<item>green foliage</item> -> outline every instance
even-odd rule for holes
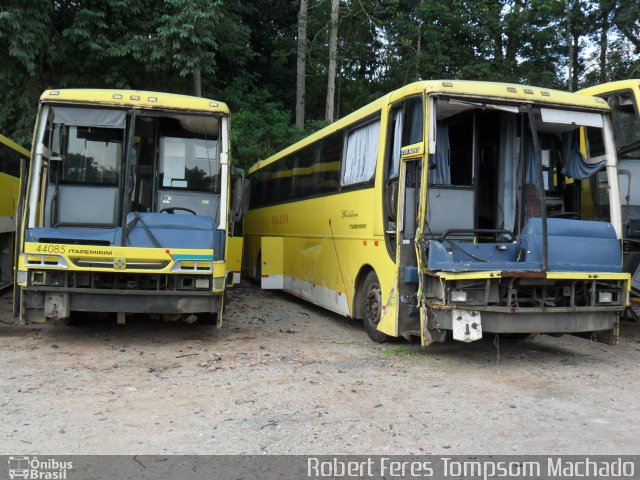
[[[309,0],[306,115],[308,121],[303,132],[294,126],[296,47],[298,0],[75,0],[71,2],[36,0],[5,0],[0,9],[0,131],[26,145],[30,143],[39,94],[46,88],[82,87],[143,89],[191,94],[191,77],[196,70],[202,74],[203,96],[227,102],[231,106],[234,159],[246,167],[323,126],[326,93],[330,0]],[[341,0],[336,87],[336,113],[339,118],[399,86],[418,79],[451,78],[518,82],[567,89],[570,43],[574,51],[574,79],[575,87],[597,83],[601,75],[599,64],[599,42],[604,28],[609,36],[604,76],[609,80],[640,76],[640,4],[635,0]]]
[[[291,143],[304,136],[303,132],[296,128],[292,121],[291,113],[285,110],[280,103],[273,100],[270,93],[264,89],[257,88],[250,83],[239,81],[229,86],[224,92],[224,98],[228,103],[232,112],[232,126],[231,130],[233,154],[234,161],[243,168],[247,168],[257,161],[266,158]]]

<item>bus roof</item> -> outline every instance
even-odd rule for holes
[[[228,106],[224,103],[204,98],[168,93],[131,90],[103,89],[61,89],[59,90],[47,90],[40,96],[40,102],[75,103],[101,105],[115,107],[181,110],[229,114]]]
[[[532,102],[608,110],[608,105],[601,99],[558,90],[505,83],[474,81],[444,80],[432,80],[412,83],[393,91],[322,129],[266,159],[257,162],[249,169],[249,173],[253,172],[346,126],[359,119],[364,118],[378,111],[385,105],[399,100],[408,96],[420,93],[489,98],[493,100]]]
[[[629,79],[625,80],[610,82],[583,89],[576,93],[587,95],[597,95],[624,90],[630,90],[640,91],[640,79]]]

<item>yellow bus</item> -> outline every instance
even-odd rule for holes
[[[16,211],[19,197],[21,168],[25,168],[30,155],[27,150],[3,135],[0,135],[0,289],[4,289],[13,283],[14,248],[16,227]]]
[[[232,283],[231,263],[240,263],[234,256],[241,251],[241,238],[229,236],[229,225],[236,216],[230,209],[231,169],[229,162],[229,109],[224,103],[201,98],[155,92],[112,90],[71,89],[46,91],[41,95],[33,142],[32,162],[24,195],[17,282],[21,290],[19,315],[22,322],[36,322],[82,315],[86,312],[111,312],[117,314],[118,323],[124,323],[127,314],[140,313],[221,325],[225,286]]]
[[[620,202],[621,200],[624,241],[623,259],[624,271],[634,274],[632,280],[632,289],[636,295],[640,294],[640,272],[638,268],[640,264],[640,79],[625,80],[607,83],[582,90],[578,93],[589,95],[595,95],[606,100],[611,108],[611,117],[614,139],[616,144],[619,164]],[[585,189],[585,195],[589,196],[590,192]]]
[[[266,288],[282,289],[347,317],[361,319],[370,338],[378,343],[390,337],[420,336],[423,345],[443,341],[449,336],[467,343],[488,334],[576,333],[612,342],[617,341],[618,315],[628,303],[629,276],[621,269],[621,225],[616,158],[607,105],[602,99],[521,85],[460,81],[426,81],[414,83],[392,92],[267,159],[256,163],[250,170],[251,205],[244,224],[245,270]],[[597,174],[603,200],[610,191],[609,206],[588,217],[581,215],[581,183]],[[586,126],[591,154],[584,157],[579,153],[579,126]]]

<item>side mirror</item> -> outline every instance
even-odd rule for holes
[[[249,209],[250,191],[250,181],[243,177],[238,177],[235,182],[233,191],[232,212],[232,220],[236,222],[242,219]]]

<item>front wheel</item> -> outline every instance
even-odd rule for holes
[[[371,271],[367,275],[364,281],[361,299],[362,305],[363,322],[365,330],[371,340],[377,343],[382,343],[389,339],[387,335],[377,329],[381,317],[382,305],[382,299],[380,283],[375,272]]]

